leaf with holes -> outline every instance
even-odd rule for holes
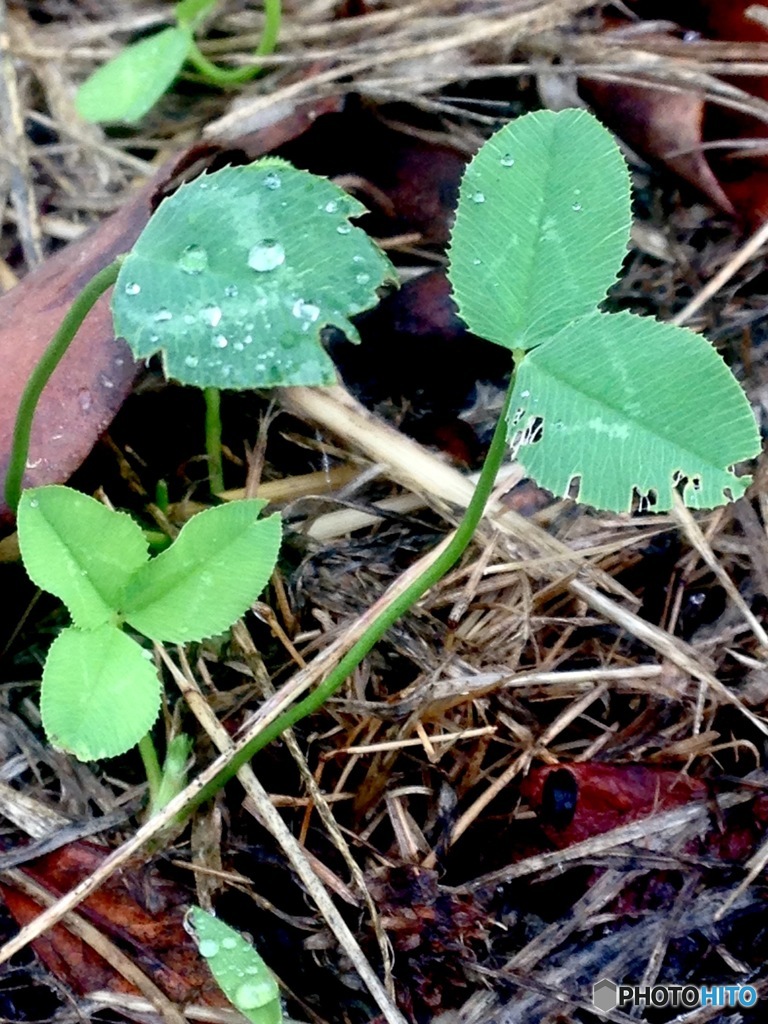
[[[253,1024],[280,1024],[282,1017],[279,989],[274,977],[255,948],[236,931],[212,915],[198,907],[192,906],[188,912],[187,925],[218,984],[231,1003]]]
[[[167,376],[200,387],[236,388],[334,384],[335,368],[319,340],[322,329],[333,324],[353,340],[360,340],[349,318],[377,303],[377,288],[396,277],[392,265],[366,234],[348,221],[365,213],[365,207],[329,181],[295,168],[278,158],[267,158],[248,166],[227,168],[196,178],[161,204],[123,264],[114,290],[113,309],[117,333],[125,338],[139,359],[160,351]]]
[[[243,500],[205,510],[187,522],[172,545],[137,571],[128,585],[122,610],[127,622],[152,640],[180,643],[202,639],[224,631],[243,614],[264,589],[275,566],[281,538],[281,522],[278,514],[259,521],[265,502],[260,500]]]
[[[531,348],[595,308],[615,280],[627,248],[630,225],[629,180],[625,162],[609,133],[586,111],[568,110],[557,113],[542,111],[515,119],[490,138],[467,167],[460,189],[459,203],[450,246],[450,277],[460,314],[474,333],[513,350]]]
[[[115,122],[136,123],[149,111],[167,90],[180,72],[192,45],[192,34],[189,25],[182,24],[167,28],[124,49],[113,59],[96,70],[79,88],[76,99],[77,110],[85,120],[93,122]]]
[[[41,697],[41,713],[47,737],[54,746],[73,754],[83,761],[116,756],[132,748],[152,727],[160,709],[160,682],[152,661],[137,643],[115,626],[103,625],[93,630],[65,629],[56,639],[49,650],[43,674]]]
[[[18,509],[18,528],[20,549],[28,574],[36,585],[56,595],[66,604],[75,624],[85,629],[111,621],[120,606],[126,585],[137,569],[148,561],[148,546],[142,530],[127,514],[113,511],[91,497],[63,486],[54,485],[25,490]]]
[[[760,443],[753,414],[740,386],[709,342],[688,330],[626,313],[611,315],[596,313],[564,329],[561,333],[525,356],[518,369],[510,410],[510,434],[522,442],[518,455],[527,472],[543,486],[563,497],[578,485],[578,499],[597,508],[624,511],[631,509],[634,494],[655,512],[671,508],[675,489],[682,486],[685,502],[694,507],[713,507],[743,494],[751,478],[735,476],[730,467],[759,453]]]

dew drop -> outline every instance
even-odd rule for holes
[[[244,346],[243,342],[239,341],[237,341],[233,343],[233,348],[234,350],[239,352],[243,351],[244,347]]]
[[[216,940],[210,939],[202,939],[199,943],[199,951],[202,956],[206,958],[211,958],[215,956],[219,953],[219,944]]]
[[[198,275],[207,269],[209,260],[207,252],[204,248],[196,244],[190,244],[184,248],[177,261],[177,266],[184,272],[191,275]]]
[[[582,205],[578,202],[574,202],[572,205],[572,210],[575,212],[580,212],[582,209]]]
[[[264,179],[264,184],[267,189],[271,190],[275,190],[281,187],[282,182],[280,176],[273,172],[269,172]]]
[[[510,167],[514,166],[515,162],[515,158],[510,154],[505,154],[500,161],[501,165],[505,167]]]
[[[275,269],[285,262],[285,252],[283,247],[277,240],[265,238],[249,250],[247,262],[249,267],[258,272],[267,272]]]
[[[34,460],[28,458],[24,466],[28,470],[33,470],[40,466],[43,460],[42,461],[42,457]]]
[[[370,275],[366,273],[360,273],[356,275],[356,282],[360,285],[364,285],[370,282]]]
[[[141,286],[135,282],[130,282],[125,285],[125,294],[133,296],[139,294],[141,290]]]
[[[99,377],[99,379],[101,384],[105,389],[110,390],[114,388],[114,383],[110,377],[102,372]]]
[[[213,340],[213,345],[220,349],[225,349],[228,345],[228,339],[223,335],[217,335]]]
[[[237,285],[233,284],[226,286],[224,290],[225,295],[230,298],[236,298],[238,295],[238,289]]]
[[[154,315],[154,322],[162,322],[171,320],[173,318],[173,314],[166,308],[162,308]]]
[[[330,200],[325,204],[324,208],[325,212],[330,213],[336,213],[338,210],[338,202],[334,200]]]
[[[223,948],[230,950],[237,948],[238,943],[236,937],[229,936],[223,939],[222,944]]]
[[[217,305],[209,304],[201,309],[199,314],[201,319],[212,327],[216,327],[222,319],[222,311]]]
[[[192,368],[197,368],[199,361],[199,357],[189,354],[184,359],[184,363],[187,367]]]
[[[90,391],[87,389],[81,389],[78,394],[78,404],[83,412],[88,412],[92,405],[92,397]]]
[[[477,258],[473,258],[472,263],[474,266],[478,266],[482,264],[482,260],[480,258],[476,257]]]
[[[271,1001],[274,997],[274,990],[270,980],[259,982],[253,980],[245,982],[237,988],[233,998],[233,1003],[238,1009],[245,1010],[254,1009]]]
[[[253,339],[252,335],[248,334],[244,337],[243,341],[244,345],[248,345],[252,344],[253,340]]]
[[[528,398],[530,395],[530,391],[528,390],[524,390],[520,393],[522,398]]]
[[[292,308],[292,312],[295,317],[313,322],[317,320],[321,311],[316,305],[306,302],[299,298],[294,304]]]
[[[29,503],[30,508],[31,508],[35,509],[39,507],[39,501],[36,499],[31,499]]]
[[[337,226],[336,230],[338,234],[345,235],[349,234],[351,231],[351,225],[345,222]]]
[[[357,254],[352,257],[352,262],[357,264],[363,262],[363,258],[361,255]]]
[[[480,191],[476,191],[471,197],[473,202],[477,204],[481,204],[485,202],[485,197],[484,193]]]
[[[196,318],[191,314],[187,313],[183,315],[183,320],[185,324],[190,325],[194,324],[196,322]]]

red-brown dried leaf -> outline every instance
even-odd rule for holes
[[[704,103],[700,94],[693,91],[677,92],[584,80],[583,89],[599,115],[642,155],[663,162],[706,195],[714,204],[727,212],[735,212],[753,227],[768,217],[768,157],[755,153],[738,153],[738,139],[768,140],[768,125],[759,119],[715,103]],[[645,1],[634,5],[641,16],[652,19],[661,18],[713,40],[749,43],[768,41],[768,28],[746,14],[753,5],[752,0],[701,0],[694,4],[679,0],[662,3]],[[765,76],[722,78],[763,100],[768,99],[768,80]],[[705,147],[722,140],[737,141],[726,149]],[[643,47],[653,51],[654,35],[643,35]],[[615,19],[606,27],[615,28]]]
[[[713,171],[702,148],[705,104],[699,94],[691,92],[676,93],[664,90],[585,80],[583,90],[604,121],[636,152],[660,161],[686,181],[701,191],[713,204],[731,215],[735,213],[734,206]]]
[[[675,771],[636,766],[585,763],[542,767],[531,771],[520,790],[538,814],[541,827],[551,842],[561,848],[662,811],[684,805],[693,800],[701,801],[707,798],[708,790],[705,784]]]
[[[193,1001],[221,1007],[226,1002],[182,923],[189,895],[144,866],[139,864],[134,870],[111,876],[100,889],[80,905],[78,911],[129,956],[172,1001],[182,1004]],[[83,994],[101,989],[118,992],[136,992],[132,985],[86,943],[59,924],[32,943],[36,954],[51,972],[75,992]],[[54,896],[59,896],[73,888],[96,869],[109,851],[85,841],[68,845],[25,866],[23,871]],[[1,884],[0,891],[8,908],[20,927],[37,916],[43,908],[8,884]]]

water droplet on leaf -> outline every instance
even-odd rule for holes
[[[575,212],[580,212],[582,209],[582,205],[578,202],[574,202],[572,205],[572,210]]]
[[[238,289],[237,285],[232,284],[225,287],[224,292],[226,296],[230,298],[234,298],[238,296]]]
[[[356,282],[361,285],[364,285],[370,282],[370,275],[366,273],[360,273],[356,275]]]
[[[200,318],[212,327],[216,327],[221,320],[222,316],[222,311],[218,306],[211,304],[202,308],[200,312]]]
[[[168,321],[172,319],[173,315],[168,309],[162,308],[155,314],[154,319],[155,322],[161,322]]]
[[[228,346],[228,339],[223,335],[217,335],[213,340],[213,345],[218,348],[223,349]]]
[[[190,354],[185,357],[184,362],[186,366],[190,368],[194,368],[198,366],[199,361],[199,357]]]
[[[283,246],[277,241],[273,239],[264,239],[249,250],[247,262],[249,267],[258,272],[267,272],[275,269],[285,262],[285,252]]]
[[[472,194],[472,201],[477,204],[481,204],[485,202],[485,196],[483,192],[479,191]]]
[[[125,293],[132,296],[139,294],[141,290],[141,286],[135,282],[130,282],[125,285]]]
[[[264,177],[264,184],[267,189],[271,190],[275,190],[281,187],[281,180],[278,174],[271,172]]]
[[[243,1010],[254,1009],[274,999],[274,990],[270,981],[258,982],[253,980],[245,982],[237,988],[233,1000],[234,1005],[239,1009]]]
[[[515,158],[510,154],[505,154],[500,161],[501,165],[505,167],[510,167],[514,166]]]
[[[206,958],[211,958],[215,956],[219,953],[219,943],[212,939],[202,939],[199,943],[199,951],[202,956]]]
[[[190,244],[184,248],[177,262],[178,267],[184,272],[191,275],[198,275],[207,269],[209,261],[207,251],[202,247],[196,244]]]
[[[336,213],[338,210],[338,202],[334,200],[330,200],[325,204],[324,208],[325,212],[330,213]]]
[[[336,229],[337,233],[343,235],[348,235],[351,231],[351,226],[346,222],[339,225]]]
[[[292,308],[292,312],[295,317],[313,322],[317,320],[321,311],[316,305],[306,302],[299,298],[294,304]]]

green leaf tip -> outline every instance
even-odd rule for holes
[[[353,340],[359,340],[350,318],[376,304],[378,287],[397,278],[391,263],[362,230],[349,223],[366,212],[364,206],[328,180],[297,169],[278,158],[266,158],[248,166],[222,168],[182,186],[160,205],[121,268],[112,302],[117,335],[125,337],[138,359],[160,352],[167,377],[195,386],[237,389],[297,385],[330,385],[336,382],[335,367],[319,340],[323,327],[335,326]]]
[[[192,40],[190,26],[178,25],[163,30],[125,48],[114,58],[100,67],[81,84],[76,97],[76,109],[84,119],[91,122],[120,122],[134,124],[141,120],[168,89],[178,75],[188,55]]]
[[[449,250],[449,274],[460,315],[475,334],[513,350],[529,349],[596,307],[614,282],[627,249],[631,221],[629,176],[624,159],[608,131],[590,114],[580,109],[559,112],[541,111],[515,119],[489,138],[468,166],[460,187],[459,202]]]
[[[731,467],[758,454],[761,440],[746,396],[718,353],[704,338],[686,329],[627,313],[607,314],[595,313],[570,326],[525,356],[517,371],[510,412],[510,436],[520,443],[519,458],[526,471],[542,486],[561,496],[571,496],[600,510],[629,511],[637,497],[644,509],[661,512],[672,508],[675,490],[682,488],[685,503],[696,508],[711,508],[743,495],[752,478],[735,475]]]
[[[217,918],[198,907],[191,907],[187,914],[186,925],[220,988],[235,1008],[254,1024],[280,1024],[282,1017],[279,989],[274,977],[255,948],[236,931]]]

